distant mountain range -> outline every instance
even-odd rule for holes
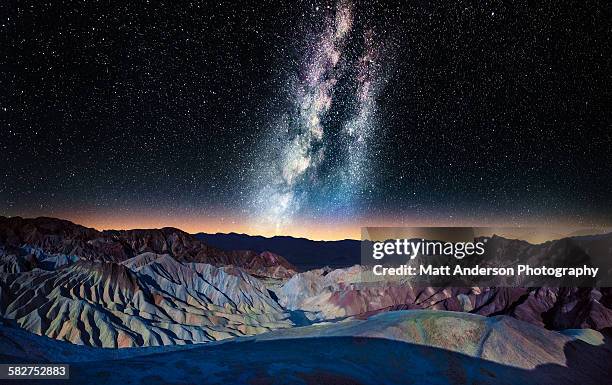
[[[315,241],[303,238],[296,238],[288,236],[281,236],[267,237],[233,233],[198,233],[194,236],[207,244],[223,250],[250,250],[260,253],[266,251],[281,255],[300,271],[306,271],[326,267],[334,269],[350,267],[361,263],[361,241],[348,239],[335,241]],[[577,246],[583,252],[594,258],[598,265],[603,265],[602,260],[612,260],[612,233],[592,235],[581,235],[549,241],[541,244],[531,244],[525,241],[509,239],[497,236],[490,237],[499,250],[505,250],[503,254],[514,254],[519,255],[530,254],[540,261],[549,261],[554,254],[563,255],[564,253],[558,251]]]
[[[281,255],[300,271],[304,271],[327,266],[333,268],[340,268],[349,267],[360,263],[360,241],[356,240],[320,241],[315,241],[303,238],[296,238],[288,236],[276,236],[268,238],[261,236],[252,236],[244,234],[230,233],[226,234],[222,233],[211,234],[205,233],[196,233],[195,237],[210,245],[223,250],[252,250],[256,252],[269,251]]]

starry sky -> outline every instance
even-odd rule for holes
[[[612,219],[611,8],[606,1],[531,2],[469,1],[300,1],[290,2],[176,2],[18,1],[5,4],[1,13],[2,69],[0,76],[0,215],[55,216],[98,228],[121,228],[174,226],[190,231],[233,231],[267,235],[283,234],[322,239],[359,237],[359,226],[388,225],[610,225]]]

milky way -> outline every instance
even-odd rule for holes
[[[156,227],[170,225],[186,229],[330,237],[357,236],[361,225],[441,224],[450,225],[609,224],[612,217],[611,113],[609,6],[605,0],[582,2],[485,2],[459,1],[394,2],[379,0],[307,0],[243,3],[220,1],[193,1],[177,6],[170,2],[8,2],[0,18],[4,65],[0,80],[0,215],[55,216],[98,227]]]
[[[373,140],[376,128],[375,118],[377,93],[382,84],[380,80],[378,43],[372,29],[365,29],[357,39],[350,40],[354,31],[354,11],[351,3],[345,1],[338,3],[333,13],[327,15],[321,32],[309,37],[306,57],[298,80],[291,84],[289,94],[294,96],[292,111],[273,126],[263,147],[277,151],[274,159],[264,173],[257,178],[257,183],[264,185],[255,201],[261,218],[279,229],[296,215],[301,213],[305,205],[316,210],[307,213],[316,217],[322,212],[340,210],[345,214],[352,209],[352,203],[356,200],[365,180],[369,176],[365,163],[368,156],[368,143]],[[334,115],[329,114],[333,107],[336,111]]]

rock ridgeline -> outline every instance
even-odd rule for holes
[[[147,252],[170,255],[180,262],[208,263],[217,266],[233,265],[245,269],[254,275],[275,278],[290,278],[297,270],[283,257],[270,252],[238,251],[225,251],[209,246],[190,234],[175,228],[97,231],[65,220],[43,217],[27,219],[19,217],[0,217],[0,245],[4,270],[24,270],[28,264],[32,267],[41,267],[37,262],[44,261],[61,265],[77,259],[112,262],[121,262]]]

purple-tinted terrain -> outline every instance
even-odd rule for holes
[[[367,383],[604,383],[611,373],[612,288],[412,287],[408,281],[363,280],[363,266],[335,268],[324,266],[325,257],[313,255],[312,269],[304,271],[303,255],[282,256],[267,249],[260,238],[256,250],[240,251],[214,247],[197,237],[173,228],[142,230],[99,231],[54,218],[0,218],[0,313],[3,325],[0,329],[0,356],[2,362],[71,362],[73,383],[141,383]],[[505,254],[562,247],[567,240],[554,241],[544,247],[496,237],[495,243]],[[609,235],[573,238],[584,247],[610,253]],[[310,243],[313,254],[326,243]],[[284,248],[294,240],[282,238]],[[270,250],[279,248],[272,238]]]

